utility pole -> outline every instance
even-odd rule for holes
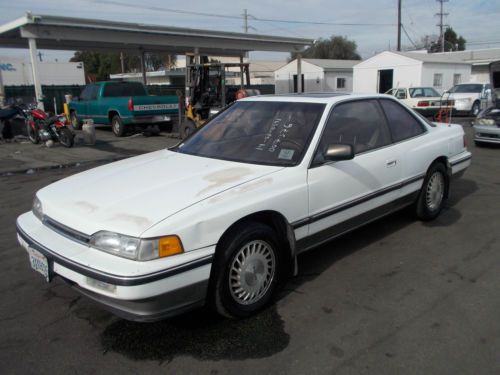
[[[401,51],[401,31],[402,25],[401,20],[401,16],[402,0],[398,0],[398,23],[397,42],[397,51]]]
[[[444,28],[446,26],[443,22],[444,17],[450,14],[448,13],[444,13],[444,3],[450,1],[448,0],[435,0],[440,3],[440,12],[435,14],[435,15],[439,17],[440,21],[437,25],[440,29],[441,52],[444,52],[445,47]]]

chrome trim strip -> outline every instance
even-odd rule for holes
[[[405,186],[418,181],[425,177],[425,173],[413,177],[406,180],[393,185],[389,186],[355,199],[316,214],[296,221],[291,223],[292,229],[297,229],[303,226],[307,225],[355,206],[366,202],[370,200],[378,197],[388,193],[402,188]]]
[[[18,223],[16,223],[17,234],[31,247],[37,250],[47,257],[51,262],[55,262],[65,267],[85,276],[114,285],[125,286],[131,286],[142,285],[183,273],[212,263],[213,255],[208,255],[172,268],[148,274],[137,276],[122,276],[109,273],[84,266],[58,254],[49,249],[32,238],[22,230]]]

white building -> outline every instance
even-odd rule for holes
[[[489,49],[484,49],[450,52],[438,53],[437,55],[451,56],[456,59],[471,63],[472,66],[470,82],[485,83],[489,82],[489,63],[500,60],[500,48],[491,48]]]
[[[332,92],[336,91],[351,92],[353,87],[353,66],[359,62],[359,60],[311,59],[302,59],[301,72],[302,70],[302,86],[304,92]],[[278,94],[284,93],[297,92],[297,62],[294,60],[274,72],[276,92]]]
[[[431,54],[416,52],[398,52],[384,51],[354,66],[354,76],[353,91],[361,93],[384,93],[394,87],[429,86],[441,92],[450,88],[457,83],[470,82],[471,76],[471,63],[466,62],[449,55]]]
[[[42,85],[85,85],[85,78],[84,67],[82,62],[38,62],[39,73]],[[33,77],[31,64],[22,58],[18,57],[14,57],[0,56],[0,69],[2,72],[3,85],[8,86],[33,85]]]

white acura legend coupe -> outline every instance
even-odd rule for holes
[[[28,253],[31,266],[49,281],[58,276],[84,295],[124,318],[142,321],[158,320],[206,304],[225,316],[245,317],[257,312],[270,303],[282,281],[298,271],[296,255],[410,204],[420,220],[432,220],[441,212],[453,178],[462,174],[471,163],[471,154],[467,151],[462,126],[430,123],[388,95],[339,95],[330,93],[253,97],[237,101],[175,147],[112,163],[66,178],[37,191],[32,210],[17,218],[18,240]]]

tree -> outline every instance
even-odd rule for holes
[[[95,76],[98,81],[109,79],[109,74],[121,73],[121,61],[119,53],[106,53],[86,51],[76,51],[70,62],[84,62],[85,74]],[[146,71],[156,71],[162,69],[169,69],[175,67],[176,61],[176,56],[165,53],[145,53],[145,65]],[[124,53],[123,55],[125,72],[141,72],[140,56],[132,54]]]
[[[335,59],[348,60],[360,60],[361,58],[357,51],[357,45],[355,41],[350,41],[347,37],[339,36],[332,36],[328,39],[320,39],[314,42],[315,43],[301,54],[303,58]],[[292,54],[292,58],[296,58],[296,54]]]
[[[466,49],[466,40],[462,36],[458,36],[456,32],[451,27],[447,27],[444,33],[445,44],[444,42],[444,51],[448,52],[451,51],[462,51]],[[439,37],[436,42],[431,45],[428,51],[432,53],[435,52],[441,52],[441,40]]]

